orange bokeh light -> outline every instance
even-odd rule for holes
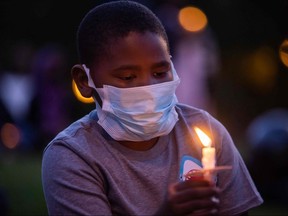
[[[208,23],[207,18],[204,12],[198,8],[189,6],[189,7],[182,8],[179,13],[178,18],[180,24],[184,29],[188,31],[195,32],[199,31],[205,28],[207,24]]]
[[[92,97],[88,98],[83,97],[80,92],[74,80],[72,80],[72,89],[75,96],[78,100],[84,103],[94,103],[94,99]]]
[[[287,67],[288,67],[288,39],[285,39],[281,45],[279,51],[280,58],[283,64]]]
[[[19,144],[21,139],[21,135],[20,131],[14,124],[10,123],[6,123],[2,126],[1,131],[1,139],[5,147],[12,149],[16,148]]]

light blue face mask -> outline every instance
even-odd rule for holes
[[[113,139],[120,141],[142,141],[169,134],[178,120],[178,115],[175,109],[175,107],[177,100],[175,93],[176,89],[180,82],[180,80],[171,62],[173,77],[172,81],[151,85],[129,88],[119,88],[107,85],[103,85],[103,88],[96,88],[90,75],[89,69],[84,64],[83,66],[88,77],[88,85],[96,90],[102,100],[102,108],[96,101],[96,109],[99,120],[98,122]]]

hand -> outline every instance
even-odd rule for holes
[[[192,178],[189,180],[172,184],[169,189],[169,193],[168,197],[170,205],[174,214],[179,215],[189,215],[193,216],[208,215],[217,215],[219,207],[219,189],[213,183],[206,180],[198,176],[194,179]]]

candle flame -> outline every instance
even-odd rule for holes
[[[200,128],[196,127],[194,127],[194,129],[198,136],[202,144],[206,147],[211,147],[212,139],[211,141],[210,137],[205,134]]]

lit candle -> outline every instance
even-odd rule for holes
[[[202,149],[202,163],[204,170],[208,170],[216,168],[215,167],[216,161],[215,152],[215,148],[211,146],[212,142],[212,141],[202,130],[197,127],[194,128],[200,140],[204,147]]]

